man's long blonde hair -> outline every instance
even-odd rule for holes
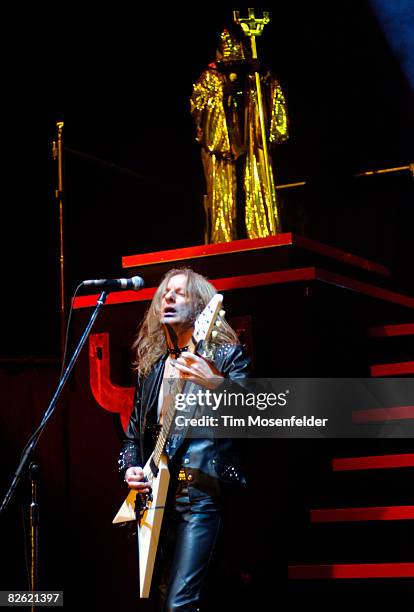
[[[187,279],[187,291],[190,296],[190,306],[191,318],[193,323],[216,292],[215,288],[206,278],[189,268],[171,269],[163,278],[154,296],[150,306],[142,322],[139,327],[137,337],[132,348],[136,350],[136,358],[134,365],[140,376],[147,376],[154,365],[167,351],[167,344],[163,327],[160,320],[161,308],[161,301],[170,280],[173,276],[184,275]],[[223,318],[214,342],[218,345],[228,343],[235,344],[239,343],[237,334]]]

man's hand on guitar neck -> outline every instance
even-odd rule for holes
[[[141,493],[149,493],[149,488],[148,484],[144,479],[144,473],[141,467],[129,467],[125,473],[125,481],[130,488],[135,490]]]
[[[194,353],[184,351],[178,359],[172,361],[172,364],[180,371],[180,377],[190,380],[202,386],[211,390],[216,389],[221,383],[224,377],[223,376],[213,363]]]

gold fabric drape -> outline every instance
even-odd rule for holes
[[[246,232],[249,238],[265,237],[281,232],[281,223],[274,185],[273,172],[270,166],[271,189],[269,194],[267,188],[255,85],[254,74],[246,74],[244,89],[231,83],[231,75],[220,73],[213,65],[203,72],[194,86],[191,101],[191,111],[197,130],[196,138],[202,148],[202,158],[207,188],[207,196],[211,224],[210,243],[230,241],[236,238],[236,160],[243,155],[243,175]],[[269,72],[261,78],[265,117],[269,145],[282,142],[288,138],[288,124],[285,98],[277,80]]]

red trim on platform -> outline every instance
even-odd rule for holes
[[[390,272],[387,267],[362,257],[357,256],[337,248],[320,243],[314,240],[290,233],[285,233],[265,238],[235,240],[230,242],[204,245],[126,256],[122,257],[122,268],[139,267],[164,263],[182,262],[188,260],[206,257],[251,251],[283,246],[296,246],[346,263],[384,276],[390,276]]]
[[[348,458],[340,458],[332,459],[332,470],[337,472],[340,471],[350,471],[359,470],[378,469],[414,467],[414,454],[408,453],[406,454],[400,454],[377,456],[356,457]]]
[[[224,255],[247,251],[251,251],[280,246],[293,245],[293,236],[290,232],[277,235],[265,238],[251,239],[245,239],[228,242],[196,246],[170,250],[126,256],[122,257],[122,267],[127,268],[145,266],[171,262],[171,263],[217,255]]]
[[[391,376],[395,375],[410,374],[414,374],[414,361],[410,362],[394,363],[374,365],[370,369],[372,377]]]
[[[140,291],[127,291],[110,293],[106,300],[105,305],[110,305],[141,301],[150,301],[155,294],[156,288],[148,288]],[[73,299],[73,308],[76,309],[94,307],[100,294],[80,296]]]
[[[399,304],[414,309],[414,299],[406,296],[346,277],[313,267],[303,268],[237,276],[211,280],[212,284],[220,291],[253,287],[289,282],[295,282],[309,280],[316,280],[361,293],[368,296]],[[151,300],[157,288],[148,288],[137,292],[131,291],[110,293],[106,301],[106,305]],[[74,299],[73,308],[81,308],[95,306],[98,296],[99,295],[82,296]]]
[[[305,268],[264,273],[231,277],[211,280],[217,291],[222,291],[290,282],[296,282],[306,280],[315,280],[316,276],[315,268]],[[106,304],[117,304],[138,301],[151,300],[157,288],[149,288],[137,292],[133,291],[117,292],[108,295]],[[97,295],[91,295],[87,296],[82,296],[74,299],[74,308],[82,308],[94,306],[99,296]]]
[[[352,422],[355,423],[381,422],[388,421],[410,419],[414,419],[414,406],[404,406],[400,407],[395,407],[352,411]]]
[[[386,337],[399,336],[414,335],[414,323],[407,324],[391,325],[370,328],[368,331],[368,335],[371,337]]]
[[[308,565],[292,565],[288,566],[288,579],[342,579],[363,578],[367,579],[384,578],[410,578],[414,577],[414,563],[378,563],[370,564],[342,564]]]
[[[414,520],[414,506],[386,506],[384,507],[363,507],[331,509],[318,509],[310,511],[311,523],[340,522],[367,521]]]

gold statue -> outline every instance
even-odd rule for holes
[[[210,225],[206,242],[225,242],[244,237],[253,238],[265,237],[281,232],[280,212],[277,203],[273,174],[267,146],[282,142],[288,138],[288,124],[285,99],[279,83],[268,70],[264,71],[257,60],[255,38],[268,20],[256,20],[250,8],[249,19],[242,20],[235,12],[235,21],[240,24],[251,41],[251,51],[244,43],[241,31],[237,36],[227,28],[221,34],[215,62],[211,63],[194,85],[191,100],[191,111],[196,127],[196,138],[200,145],[207,190],[206,203],[208,209]],[[244,215],[245,227],[240,230],[241,224],[237,222],[237,202],[244,193]],[[238,178],[243,188],[237,188]]]

